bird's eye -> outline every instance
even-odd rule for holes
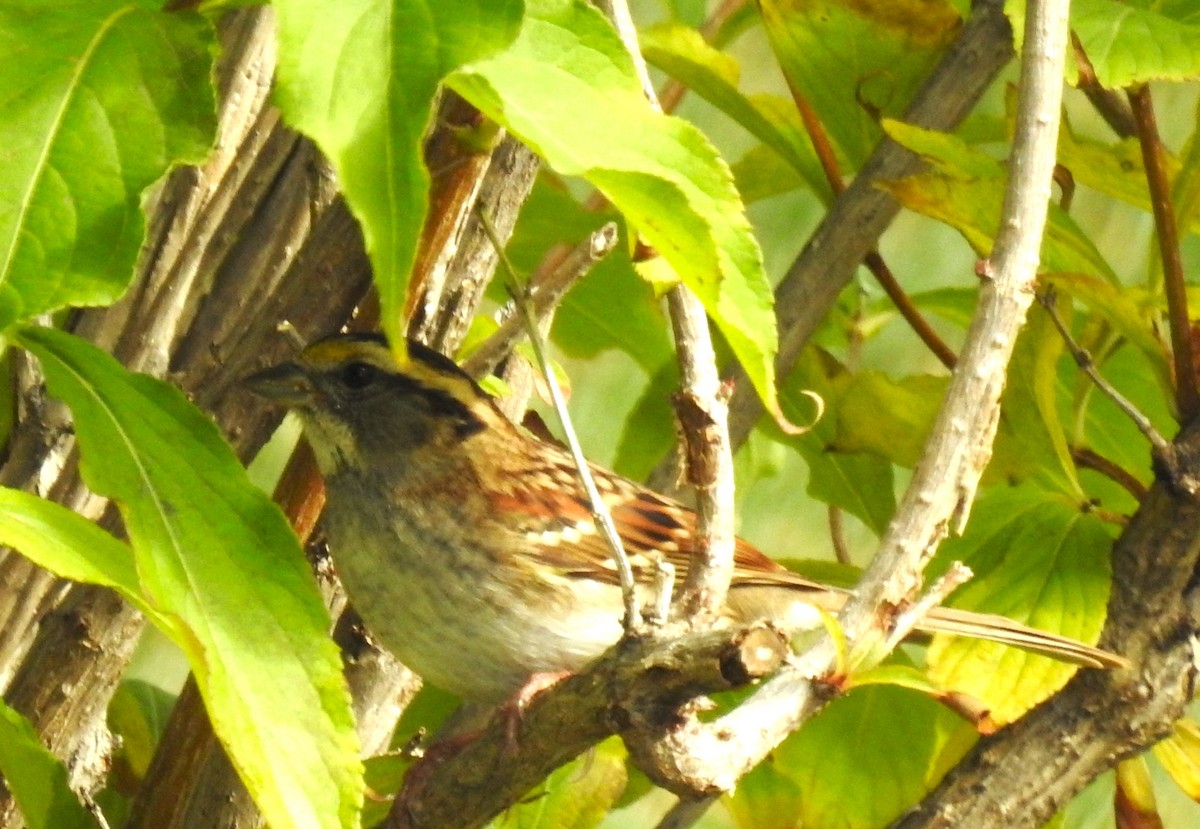
[[[352,362],[343,368],[341,374],[341,382],[350,389],[359,390],[366,388],[375,380],[378,374],[378,369],[371,364],[360,362]]]

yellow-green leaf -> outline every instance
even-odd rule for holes
[[[610,24],[584,0],[538,0],[529,2],[525,21],[514,44],[494,57],[465,66],[448,78],[447,84],[518,136],[562,174],[583,177],[599,189],[699,298],[738,358],[769,412],[779,412],[773,377],[777,335],[771,292],[761,256],[728,167],[700,131],[687,122],[654,111],[646,101],[627,53]]]
[[[339,653],[328,635],[329,619],[300,546],[278,507],[251,482],[214,425],[174,387],[153,378],[128,372],[108,355],[70,334],[43,328],[25,328],[17,341],[39,357],[51,393],[70,405],[81,450],[81,470],[88,487],[118,503],[131,541],[140,594],[153,610],[152,620],[170,619],[164,630],[186,653],[216,731],[263,813],[274,826],[346,828],[357,826],[362,790],[358,745]],[[128,572],[116,580],[128,586]]]

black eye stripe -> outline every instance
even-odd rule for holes
[[[445,390],[430,387],[412,378],[397,374],[387,374],[377,378],[386,382],[390,388],[402,394],[420,397],[425,401],[432,413],[446,418],[455,424],[455,432],[459,437],[464,439],[483,430],[486,426],[464,403]]]

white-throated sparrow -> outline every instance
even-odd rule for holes
[[[347,334],[325,338],[307,347],[298,357],[248,378],[254,392],[297,410],[327,485],[326,523],[335,566],[356,609],[385,646],[425,679],[467,699],[498,702],[534,674],[579,670],[621,636],[622,600],[609,550],[595,527],[572,460],[565,450],[525,434],[499,413],[491,399],[449,359],[413,342],[402,365],[378,335]],[[686,507],[595,465],[591,468],[639,577],[649,591],[658,557],[687,572],[695,517]],[[740,539],[726,611],[736,621],[770,618],[798,631],[819,623],[814,608],[838,611],[849,594],[791,573]],[[936,607],[920,628],[996,640],[1096,668],[1126,664],[1120,657],[1064,637],[1039,631],[999,616]]]

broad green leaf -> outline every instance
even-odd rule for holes
[[[803,808],[803,794],[798,784],[789,776],[779,770],[777,759],[770,757],[739,781],[733,794],[726,797],[724,801],[738,829],[794,829],[798,826],[797,819]]]
[[[807,443],[802,443],[800,450],[808,464],[810,473],[806,492],[818,501],[839,507],[863,521],[877,536],[882,534],[895,511],[894,476],[891,463],[884,458],[871,454],[848,454],[818,449]]]
[[[680,82],[727,115],[776,153],[827,203],[831,197],[829,186],[793,102],[767,95],[746,95],[739,90],[740,68],[735,58],[710,46],[695,29],[675,24],[667,24],[649,28],[639,33],[639,41],[646,60]]]
[[[384,824],[390,814],[394,796],[402,787],[405,776],[416,760],[404,752],[393,752],[387,754],[370,757],[365,762],[365,781],[371,794],[365,802],[362,817],[362,828],[369,829]]]
[[[90,488],[117,501],[132,543],[144,603],[179,621],[165,630],[186,653],[216,731],[269,822],[278,827],[350,827],[356,825],[362,797],[357,745],[339,654],[326,633],[330,622],[298,543],[279,509],[247,480],[245,472],[213,424],[174,388],[151,377],[129,373],[107,354],[68,334],[44,328],[25,328],[17,340],[40,359],[51,393],[71,406],[81,450],[81,472]]]
[[[70,509],[22,491],[0,486],[0,544],[13,547],[41,566],[67,579],[109,587],[119,591],[142,610],[153,611],[141,597],[133,552],[128,546]]]
[[[1180,167],[1179,174],[1174,178],[1172,194],[1177,220],[1181,228],[1188,228],[1195,232],[1200,230],[1200,166],[1200,107],[1194,114],[1191,134],[1183,150],[1177,160]]]
[[[816,411],[814,402],[801,392],[815,393],[824,400],[826,407],[823,417],[804,436],[786,437],[770,426],[766,426],[766,433],[796,448],[808,463],[810,472],[807,493],[818,500],[841,508],[860,519],[878,535],[883,532],[895,509],[894,482],[892,464],[886,457],[872,453],[852,453],[837,451],[833,444],[839,433],[842,410],[838,403],[840,391],[851,376],[830,355],[814,348],[805,350],[783,388],[783,402],[790,419],[796,423],[812,423]]]
[[[677,437],[675,429],[675,416],[670,404],[670,395],[678,389],[678,370],[675,362],[669,359],[654,373],[624,425],[612,467],[622,474],[635,480],[644,480],[673,447]]]
[[[1082,492],[1059,412],[1059,382],[1058,363],[1065,349],[1063,338],[1041,306],[1031,309],[1026,326],[1021,331],[1011,360],[1001,406],[994,458],[988,469],[989,479],[1001,478],[1010,482],[1034,480],[1049,488],[1082,500]],[[1060,303],[1061,313],[1069,313],[1069,304]]]
[[[1081,385],[1087,408],[1084,423],[1084,437],[1079,441],[1127,470],[1147,486],[1153,479],[1150,444],[1125,412],[1120,411],[1106,395],[1096,392],[1089,378],[1075,377],[1076,386]],[[1161,386],[1149,380],[1157,371],[1142,354],[1129,347],[1123,347],[1112,354],[1098,367],[1104,377],[1143,412],[1162,433],[1168,433],[1175,427],[1170,398],[1163,395]]]
[[[614,30],[597,10],[581,0],[538,0],[529,3],[525,22],[513,46],[494,57],[465,67],[449,77],[447,83],[481,110],[510,129],[562,174],[583,177],[599,189],[695,292],[737,356],[769,411],[778,412],[772,364],[778,341],[771,296],[760,253],[727,167],[701,133],[689,123],[653,111],[645,100],[629,58]]]
[[[98,823],[81,804],[77,796],[69,786],[67,772],[61,761],[45,748],[30,723],[16,711],[0,700],[0,774],[18,806],[29,829],[99,829]]]
[[[589,829],[598,825],[620,796],[626,784],[625,749],[619,738],[612,738],[598,745],[582,756],[556,770],[523,800],[507,810],[493,825],[498,829]]]
[[[1151,203],[1139,144],[1135,138],[1108,143],[1077,135],[1065,113],[1058,143],[1058,162],[1070,172],[1075,182],[1150,212]],[[1164,153],[1168,174],[1173,178],[1179,173],[1180,163],[1174,155]]]
[[[893,686],[877,685],[856,690],[835,700],[774,752],[776,769],[798,784],[802,797],[794,825],[821,829],[828,826],[849,829],[880,829],[916,803],[966,751],[977,737],[971,727],[948,709],[924,695]]]
[[[854,674],[850,679],[853,687],[864,687],[870,685],[890,685],[918,692],[936,699],[943,690],[930,681],[927,675],[911,665],[888,662]]]
[[[0,329],[66,305],[103,305],[118,299],[128,285],[144,230],[140,202],[143,191],[174,163],[202,160],[215,130],[213,95],[210,84],[212,31],[198,14],[166,14],[151,0],[91,0],[71,3],[10,3],[0,8],[0,161]]]
[[[749,150],[731,166],[737,188],[742,197],[748,205],[805,187],[807,183],[796,171],[773,150],[763,144],[759,144]]]
[[[1100,84],[1106,88],[1118,89],[1153,80],[1188,80],[1200,77],[1200,24],[1167,16],[1172,7],[1146,0],[1075,0],[1071,4],[1071,27],[1093,67]]]
[[[952,323],[965,330],[969,326],[977,305],[978,291],[974,288],[946,287],[913,294],[911,298],[916,306],[922,311],[935,314],[945,320]],[[880,300],[886,302],[891,305],[890,300]]]
[[[403,343],[405,294],[427,208],[428,176],[422,161],[421,147],[438,87],[445,75],[464,63],[482,58],[504,47],[516,33],[522,10],[521,0],[395,0],[277,0],[272,4],[278,23],[277,101],[287,120],[314,140],[335,166],[349,205],[362,226],[380,298],[383,328],[393,343]]]
[[[1060,496],[1026,487],[985,492],[977,501],[964,536],[948,540],[939,551],[933,573],[955,560],[964,561],[976,575],[951,598],[953,606],[1003,615],[1031,626],[1094,644],[1103,626],[1111,579],[1110,556],[1113,534],[1110,527]],[[1076,666],[995,643],[937,635],[928,651],[930,678],[939,685],[985,701],[998,724],[1010,722],[1061,688],[1076,670]]]
[[[1190,718],[1183,718],[1174,723],[1172,735],[1154,746],[1153,753],[1173,780],[1185,794],[1194,800],[1200,801],[1200,724]]]
[[[1043,275],[1042,280],[1069,296],[1080,301],[1101,318],[1117,333],[1136,347],[1156,368],[1161,388],[1170,389],[1174,385],[1169,382],[1171,368],[1167,346],[1155,333],[1157,321],[1165,310],[1165,299],[1153,296],[1144,288],[1137,286],[1119,286],[1087,275],[1051,273]],[[1069,309],[1060,309],[1060,314]]]
[[[831,446],[833,450],[850,453],[871,453],[881,456],[902,467],[911,468],[916,464],[943,398],[948,381],[945,376],[917,375],[894,380],[878,371],[860,371],[841,378],[837,395],[831,402],[838,409],[837,430]]]
[[[999,163],[980,151],[969,147],[955,136],[922,129],[888,119],[884,127],[894,140],[920,154],[932,163],[935,169],[896,181],[880,182],[879,186],[891,193],[905,207],[943,222],[958,230],[981,256],[989,255],[1000,221],[1006,175]],[[1040,271],[1081,273],[1098,276],[1118,285],[1119,280],[1094,244],[1068,214],[1055,205],[1051,205],[1041,256]]]
[[[961,18],[952,4],[941,0],[882,0],[848,3],[831,0],[764,0],[759,4],[769,40],[792,89],[806,98],[838,148],[845,154],[853,170],[861,166],[881,136],[878,127],[879,115],[897,116],[903,111],[940,54],[961,27]]]

